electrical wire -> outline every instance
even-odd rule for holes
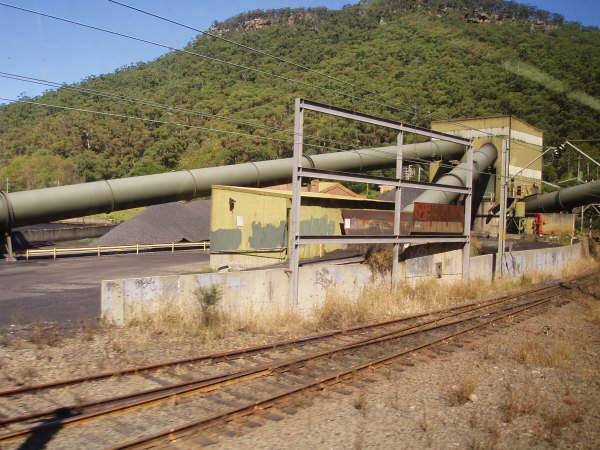
[[[51,108],[72,111],[131,120],[136,120],[144,122],[165,125],[179,126],[191,129],[199,129],[205,131],[232,135],[256,139],[287,143],[292,143],[294,141],[270,137],[259,136],[246,133],[187,124],[173,121],[165,121],[123,114],[72,107],[51,104],[29,100],[19,100],[0,97],[0,100],[15,103],[22,103]],[[395,154],[373,148],[373,153],[380,153],[382,162],[392,161],[396,159]],[[448,164],[441,163],[440,166],[455,169],[482,174],[497,175],[490,172],[458,167]],[[403,160],[407,162],[422,163],[430,163],[430,161],[423,159],[414,157]],[[310,144],[303,144],[310,147],[325,148],[338,151],[349,151],[335,148]],[[425,186],[422,190],[428,190]]]
[[[217,62],[234,66],[243,70],[248,70],[287,81],[336,94],[359,101],[366,102],[389,108],[391,106],[346,93],[339,90],[317,85],[248,66],[193,52],[137,37],[52,15],[0,2],[0,6],[4,6],[10,8],[75,25],[144,43],[168,49],[172,51],[184,53]],[[105,115],[112,115],[116,117],[182,126],[186,127],[237,135],[280,142],[293,142],[288,140],[258,136],[247,133],[236,132],[207,127],[194,126],[172,121],[158,121],[151,119],[112,113],[45,104],[39,102],[23,101],[27,103],[62,109],[77,110],[83,112]],[[458,121],[453,122],[467,129],[481,132],[490,136],[494,134],[470,126]],[[304,144],[309,146],[343,151],[338,148],[320,145]],[[414,114],[414,110],[404,110],[393,107],[391,108]],[[3,99],[12,102],[18,102],[17,100]],[[331,140],[316,137],[326,142]],[[491,175],[493,173],[480,171],[479,173],[487,173]],[[443,165],[454,168],[455,166]]]
[[[294,135],[294,131],[290,129],[284,129],[237,119],[226,116],[212,114],[178,107],[135,98],[127,97],[121,94],[108,93],[98,90],[69,85],[65,83],[61,83],[15,74],[0,71],[0,77],[20,81],[56,88],[61,88],[122,101],[144,105],[169,111],[175,111],[207,118],[221,120],[241,125]],[[321,137],[305,133],[304,137],[321,141],[344,145],[352,148],[354,144]]]
[[[149,40],[134,36],[83,23],[37,11],[0,2],[0,6],[2,6],[56,20],[94,30],[155,46],[167,49],[175,52],[187,54],[211,61],[232,66],[240,69],[252,71],[264,75],[269,76],[304,86],[346,97],[354,100],[373,104],[387,108],[388,106],[382,103],[372,100],[346,93],[340,90],[318,85],[271,72],[257,68],[198,53]],[[412,114],[414,111],[405,110],[398,108],[393,108],[399,111],[403,111]]]
[[[183,49],[179,49],[168,45],[121,33],[87,24],[56,16],[45,13],[0,2],[0,6],[2,6],[52,19],[117,36],[167,49],[171,51],[188,54],[212,61],[230,65],[243,70],[248,70],[287,81],[346,97],[355,100],[370,103],[389,108],[389,106],[372,100],[350,94],[334,89],[295,79],[256,68],[217,58]],[[478,131],[490,136],[494,136],[493,134],[480,129],[475,128],[458,121],[453,122],[467,129]],[[411,110],[392,107],[396,110],[406,112],[410,114],[415,114],[413,106]],[[448,120],[439,117],[437,115],[438,120]],[[426,115],[432,115],[429,111]],[[437,116],[430,116],[435,118]]]
[[[115,4],[132,10],[179,26],[220,40],[239,47],[276,60],[316,74],[326,78],[349,86],[375,96],[382,98],[389,98],[378,92],[370,90],[350,82],[335,77],[315,69],[265,51],[230,39],[225,38],[220,35],[199,29],[151,12],[114,0],[107,0]],[[416,108],[412,105],[402,104],[412,109],[416,112]],[[391,105],[384,105],[390,109],[398,109]]]
[[[170,121],[165,121],[123,114],[72,107],[51,104],[29,100],[19,100],[0,97],[0,100],[15,103],[22,103],[64,110],[81,112],[99,115],[140,121],[165,125],[173,125],[193,129],[239,136],[271,141],[289,143],[293,143],[293,140],[276,138],[256,135],[234,131],[208,127],[186,124],[180,122]],[[310,147],[324,148],[339,151],[344,151],[344,150],[332,147],[310,144],[303,144]]]
[[[20,100],[0,97],[0,100],[15,103],[21,103],[28,104],[50,108],[112,117],[131,120],[136,120],[149,123],[154,123],[164,125],[170,125],[179,126],[192,129],[199,129],[205,131],[227,134],[270,141],[289,143],[293,143],[293,141],[276,138],[261,136],[221,129],[191,125],[173,121],[165,121],[135,116],[124,114],[92,110],[81,108],[58,105],[22,99]],[[391,154],[382,150],[380,153],[382,162],[395,161],[396,157],[395,154]],[[346,150],[329,147],[325,147],[331,150],[342,151]],[[319,146],[308,144],[303,145],[321,148],[325,146]],[[419,159],[405,159],[405,161],[412,161],[417,162]],[[378,149],[371,149],[376,153]],[[429,162],[426,159],[420,161]]]
[[[337,78],[311,68],[247,45],[228,39],[216,34],[201,30],[179,22],[115,0],[107,0],[110,2],[138,12],[179,26],[223,41],[228,43],[274,59],[317,74],[327,78],[350,86],[381,98],[389,98],[375,91],[369,90],[354,84]],[[435,118],[438,120],[449,120],[435,115],[430,111],[426,111],[409,104],[403,103],[403,105],[411,109],[413,114],[418,116]],[[467,129],[481,132],[490,136],[494,135],[481,129],[478,129],[457,121],[455,123]],[[399,109],[393,106],[383,104],[386,108],[410,113],[410,111],[405,109]],[[425,111],[421,115],[419,111]]]

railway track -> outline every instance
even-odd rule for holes
[[[570,286],[581,286],[595,279],[589,275],[569,282],[540,286],[520,293],[462,305],[435,312],[287,341],[184,360],[165,363],[0,392],[0,446],[34,447],[47,442],[47,448],[79,447],[84,441],[87,448],[107,448],[147,447],[166,443],[210,426],[223,426],[234,417],[263,412],[289,397],[304,391],[326,388],[344,381],[367,369],[385,365],[408,364],[412,354],[419,351],[450,352],[447,341],[549,305],[551,300]],[[92,401],[74,401],[81,392],[92,393]],[[274,421],[281,416],[271,414]]]

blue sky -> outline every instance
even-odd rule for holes
[[[60,82],[77,82],[88,76],[112,72],[117,68],[132,63],[152,60],[165,52],[161,49],[145,44],[134,42],[0,6],[0,37],[3,44],[0,48],[0,71],[13,73]],[[177,47],[182,47],[194,38],[195,32],[156,20],[103,0],[0,0],[6,3],[138,36]],[[254,0],[250,1],[232,0],[206,0],[200,1],[178,0],[122,0],[125,2],[188,24],[200,29],[208,29],[215,20],[223,20],[238,13],[253,9],[326,6],[331,9],[338,9],[354,0]],[[587,25],[600,26],[600,0],[528,0],[528,4],[562,14],[570,21],[577,21]],[[34,97],[45,89],[31,84],[0,78],[0,97],[13,99],[22,94]]]

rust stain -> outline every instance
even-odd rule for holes
[[[400,234],[405,235],[413,233],[442,233],[447,234],[462,233],[464,228],[464,210],[463,206],[423,203],[415,203],[414,213],[401,212]],[[394,211],[342,209],[342,216],[344,220],[343,228],[346,235],[392,235],[394,226]]]
[[[412,226],[413,233],[442,233],[446,234],[463,233],[464,227],[464,207],[458,205],[436,204],[414,202],[414,214]]]
[[[344,220],[344,231],[346,235],[392,235],[394,232],[394,211],[342,209],[342,216]],[[409,234],[412,220],[412,213],[401,213],[401,225],[400,234]]]

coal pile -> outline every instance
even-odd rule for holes
[[[198,242],[210,239],[210,216],[211,200],[197,200],[185,204],[176,202],[150,206],[127,221],[120,224],[98,239],[93,242],[93,246],[112,246],[142,244],[151,244],[181,242]]]
[[[401,203],[401,208],[403,208],[410,204],[412,204],[414,201],[424,190],[420,189],[410,188],[402,188]],[[395,190],[391,190],[386,192],[380,196],[379,200],[391,201],[395,201]]]

